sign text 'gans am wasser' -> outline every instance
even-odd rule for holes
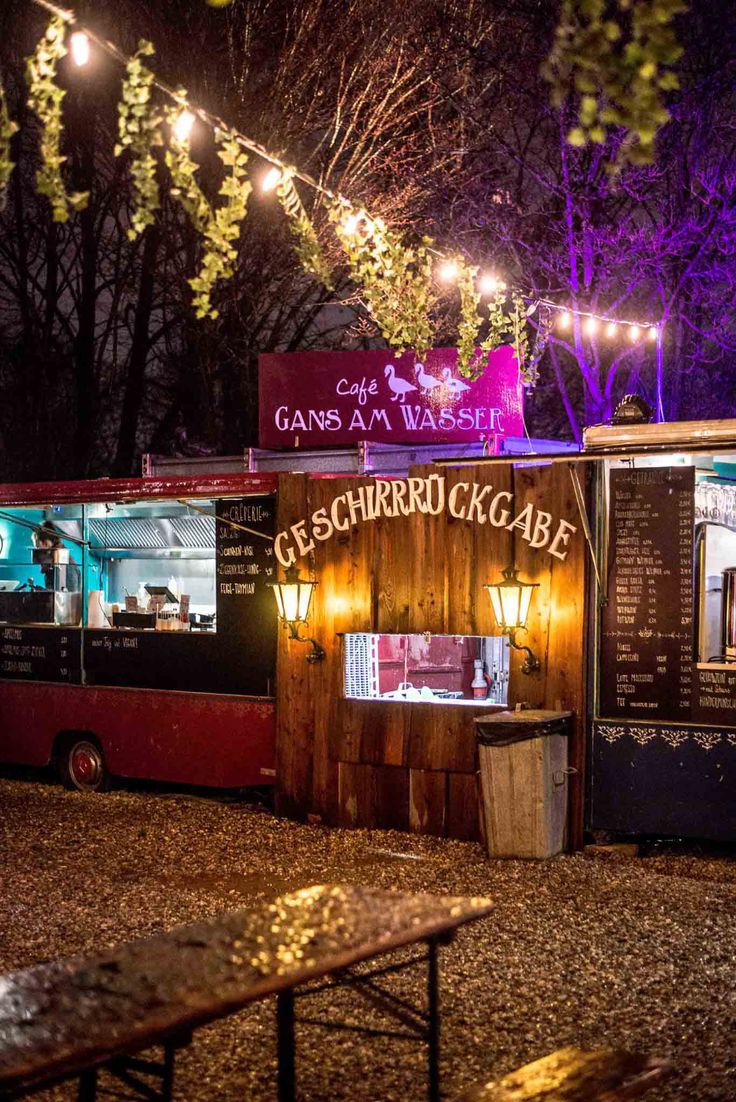
[[[378,479],[372,484],[362,486],[335,497],[331,504],[315,510],[310,518],[299,521],[276,536],[274,548],[277,559],[285,567],[292,566],[298,558],[313,550],[316,542],[324,542],[336,533],[348,531],[357,522],[411,515],[416,512],[437,516],[445,510],[455,518],[511,531],[518,530],[529,546],[546,552],[561,561],[567,557],[569,540],[578,527],[564,519],[557,520],[530,501],[517,511],[513,492],[505,490],[496,491],[488,484],[457,482],[447,491],[445,476],[434,474],[427,477],[413,477],[391,481]]]

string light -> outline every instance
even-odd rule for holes
[[[262,191],[267,192],[272,191],[281,183],[282,177],[282,171],[276,166],[272,166],[265,175],[261,183]]]
[[[362,216],[352,213],[345,217],[342,224],[344,233],[349,236],[355,236],[359,231],[362,220]]]
[[[459,268],[457,262],[451,259],[445,261],[439,266],[438,273],[440,279],[444,282],[453,282],[459,277]]]
[[[543,299],[535,300],[527,299],[536,305],[545,307],[558,312],[558,320],[557,325],[560,330],[569,330],[574,317],[581,318],[586,334],[593,336],[599,329],[601,325],[605,325],[604,333],[606,337],[611,338],[617,334],[622,326],[628,328],[628,335],[632,343],[640,339],[644,333],[652,341],[658,340],[661,336],[661,327],[654,325],[643,325],[624,319],[616,321],[604,315],[595,314],[589,311],[572,309],[549,300]]]
[[[541,298],[527,297],[527,302],[534,307],[544,306],[559,313],[559,329],[570,330],[573,316],[587,319],[586,330],[591,335],[597,331],[599,323],[606,323],[605,334],[609,337],[615,336],[620,325],[628,326],[630,340],[635,343],[641,336],[643,326],[625,319],[614,322],[609,318],[586,311],[566,308],[555,302]],[[76,30],[69,37],[70,52],[76,65],[82,67],[89,62],[91,41],[124,66],[131,59],[114,44],[101,38],[91,31]],[[273,190],[281,181],[288,166],[265,147],[241,132],[235,131],[236,140],[246,149],[270,162],[271,166],[263,178],[261,186],[264,191]],[[178,92],[155,77],[153,83],[162,93],[183,106],[172,127],[176,140],[183,142],[189,137],[195,120],[195,114]],[[330,199],[340,201],[347,207],[351,207],[348,200],[325,186],[309,174],[292,167],[287,170],[310,187]],[[341,223],[342,230],[348,236],[354,236],[361,232],[365,223],[369,222],[369,216],[363,211],[358,214],[352,212],[344,216]],[[484,273],[479,280],[478,287],[481,294],[490,295],[507,290],[507,285],[492,273]],[[460,274],[457,262],[451,258],[440,260],[437,275],[445,282],[454,282]],[[31,0],[35,5],[49,11],[71,25],[75,20],[74,13],[59,7],[50,0]],[[232,131],[226,122],[201,108],[195,107],[196,115],[215,130]],[[643,325],[648,339],[655,341],[661,338],[661,326]]]
[[[183,143],[189,138],[195,120],[195,116],[192,112],[185,108],[179,114],[173,124],[173,132],[178,142]]]
[[[76,31],[71,34],[69,41],[70,52],[75,65],[82,67],[88,63],[90,56],[90,41],[88,35],[82,31]]]
[[[493,295],[506,289],[506,284],[493,273],[484,273],[479,280],[479,290],[482,295]]]

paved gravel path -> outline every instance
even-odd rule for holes
[[[314,883],[341,880],[419,891],[491,896],[498,906],[493,916],[461,932],[454,946],[442,951],[444,1096],[449,1099],[475,1080],[502,1073],[565,1044],[628,1046],[672,1058],[677,1073],[666,1086],[646,1096],[655,1102],[736,1102],[736,860],[683,856],[636,858],[574,856],[543,863],[489,862],[478,845],[385,832],[335,831],[283,822],[256,808],[179,794],[123,792],[87,797],[47,784],[0,778],[0,970],[15,969],[66,954],[88,952],[245,905],[259,898]],[[300,1033],[299,1070],[305,1101],[416,1102],[425,1098],[423,1053],[415,1046],[357,1039],[304,1026]],[[272,1004],[261,1004],[198,1032],[178,1063],[176,1102],[258,1102],[275,1097],[274,1020]],[[35,1097],[62,1101],[76,1097],[67,1085]],[[423,982],[404,978],[404,990],[421,997]]]

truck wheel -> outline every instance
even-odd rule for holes
[[[102,749],[94,741],[79,738],[69,743],[63,752],[61,759],[61,771],[62,779],[66,787],[84,792],[103,791],[109,787],[110,779]]]

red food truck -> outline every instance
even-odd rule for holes
[[[229,788],[273,783],[275,730],[274,690],[277,620],[269,582],[274,580],[275,475],[261,474],[0,486],[0,761],[40,766],[55,762],[67,784],[82,790],[102,790],[112,775]]]

